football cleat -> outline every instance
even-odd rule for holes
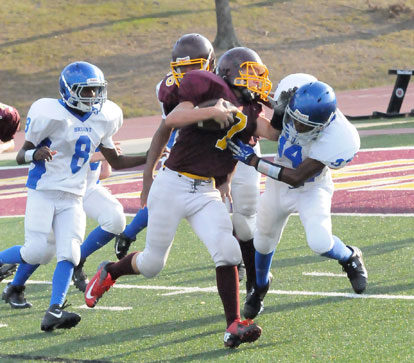
[[[269,281],[267,285],[259,289],[254,282],[252,289],[247,292],[246,300],[245,301],[243,315],[248,319],[253,319],[263,311],[264,307],[263,301],[266,294],[268,290],[273,277],[274,276],[269,274]]]
[[[115,253],[117,257],[119,260],[126,256],[130,247],[131,243],[135,241],[137,239],[133,238],[130,238],[124,235],[124,233],[119,234],[121,235],[116,236],[115,243],[114,248],[115,246]]]
[[[86,260],[82,259],[79,264],[75,267],[73,272],[72,279],[75,286],[79,291],[84,292],[85,292],[87,284],[88,284],[87,276],[83,270],[83,266]]]
[[[85,295],[85,301],[87,306],[92,308],[96,305],[98,301],[106,291],[107,291],[115,284],[115,280],[112,279],[111,275],[107,272],[106,267],[111,261],[103,261],[98,267],[98,271],[93,277],[88,284],[86,288]]]
[[[245,266],[243,262],[242,262],[238,265],[237,266],[239,279],[239,283],[240,282],[244,279],[246,274],[246,270]]]
[[[62,307],[58,304],[54,304],[49,307],[44,316],[41,323],[41,330],[46,332],[50,332],[56,329],[70,329],[78,324],[81,320],[81,316],[75,313],[68,312],[63,310],[67,307],[66,302],[65,302]]]
[[[13,275],[17,268],[17,265],[15,264],[0,264],[0,281],[1,281],[6,278]]]
[[[21,285],[13,285],[9,282],[4,289],[2,293],[2,298],[5,302],[10,304],[11,308],[16,309],[20,309],[31,308],[32,306],[33,305],[25,300],[24,295],[25,286]]]
[[[366,288],[367,282],[368,274],[363,261],[362,254],[361,250],[359,248],[351,246],[346,247],[350,248],[353,252],[351,256],[346,262],[339,262],[342,266],[343,271],[346,273],[351,283],[353,289],[355,293],[359,294],[363,293]]]
[[[249,319],[241,321],[237,318],[226,330],[224,337],[224,343],[225,347],[234,348],[238,347],[241,343],[250,343],[256,341],[260,337],[262,332],[262,328],[255,323]]]

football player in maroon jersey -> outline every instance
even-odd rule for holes
[[[216,59],[213,47],[209,40],[200,34],[193,33],[186,34],[179,38],[173,47],[170,65],[172,72],[168,73],[157,86],[156,91],[162,112],[162,121],[152,140],[144,170],[143,187],[141,194],[141,208],[132,221],[128,224],[123,233],[116,237],[115,246],[115,252],[119,260],[126,255],[132,242],[136,240],[136,235],[147,226],[148,212],[146,207],[149,190],[154,178],[154,172],[160,158],[163,162],[168,156],[177,135],[178,130],[165,126],[165,117],[179,104],[178,91],[180,83],[186,73],[195,69],[215,72]],[[256,219],[256,213],[260,191],[260,174],[254,169],[249,167],[242,163],[238,163],[237,168],[231,179],[231,189],[228,183],[224,183],[219,188],[224,201],[229,201],[232,217],[234,233],[240,244],[244,263],[239,265],[239,281],[246,273],[246,289],[249,290],[255,280],[255,271],[253,237]],[[255,149],[256,154],[260,155],[260,145],[252,138],[255,144],[251,144]]]
[[[217,187],[226,181],[229,174],[233,172],[236,163],[227,147],[227,140],[236,135],[241,140],[248,142],[252,136],[262,136],[272,140],[277,140],[279,133],[264,116],[262,102],[266,102],[271,86],[267,69],[256,52],[248,48],[239,47],[228,51],[219,59],[217,74],[203,70],[196,70],[189,72],[180,80],[178,93],[179,105],[165,117],[165,126],[171,128],[179,128],[180,132],[168,158],[152,184],[148,197],[148,210],[149,214],[146,243],[144,251],[129,254],[116,263],[105,261],[98,267],[98,271],[87,286],[85,300],[88,306],[93,307],[99,299],[115,282],[122,275],[141,274],[148,278],[156,276],[165,265],[178,225],[182,219],[186,218],[198,236],[207,248],[216,266],[217,288],[223,304],[227,325],[224,337],[224,344],[228,347],[236,347],[242,343],[255,341],[260,337],[262,329],[251,320],[240,321],[239,284],[237,266],[242,258],[239,245],[233,234],[232,222]],[[206,130],[198,126],[199,122],[213,119],[222,127],[217,130]],[[212,106],[199,108],[198,105],[214,99],[219,100]],[[224,100],[231,102],[234,106],[224,107]]]
[[[120,259],[126,255],[132,242],[136,240],[136,236],[141,230],[147,226],[148,219],[147,202],[148,193],[154,179],[154,171],[162,155],[164,160],[169,153],[170,149],[174,143],[177,132],[170,127],[165,126],[165,117],[179,104],[178,93],[178,88],[181,80],[186,72],[196,69],[214,72],[215,68],[216,58],[213,47],[209,40],[200,34],[192,33],[183,35],[179,38],[173,47],[170,65],[172,70],[157,85],[156,90],[157,98],[160,104],[162,112],[162,119],[160,124],[152,139],[144,171],[143,186],[141,194],[141,208],[137,213],[133,220],[127,225],[123,233],[116,237],[115,244],[115,250],[116,256]]]

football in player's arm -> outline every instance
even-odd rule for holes
[[[131,243],[135,241],[138,233],[147,226],[148,218],[147,200],[149,191],[154,179],[154,175],[156,167],[160,159],[162,163],[167,157],[179,131],[166,126],[165,119],[169,112],[174,109],[179,102],[178,97],[178,89],[181,81],[186,73],[196,69],[214,72],[216,59],[213,47],[210,41],[205,37],[196,33],[189,33],[182,36],[177,40],[172,49],[170,66],[172,70],[156,85],[156,95],[161,107],[162,115],[161,122],[152,139],[143,173],[143,185],[140,198],[141,206],[133,219],[126,227],[122,234],[116,237],[115,244],[115,252],[118,259],[120,259],[126,255],[130,247]]]
[[[266,68],[262,63],[257,53],[247,48],[235,48],[225,53],[218,62],[218,68],[222,69],[222,73],[215,74],[202,70],[195,70],[187,73],[180,82],[179,93],[179,105],[166,116],[165,125],[171,128],[179,127],[179,134],[168,158],[152,184],[148,198],[149,214],[145,249],[141,252],[131,253],[115,263],[106,261],[100,265],[97,272],[88,285],[85,295],[85,303],[92,308],[106,291],[123,275],[140,274],[148,278],[156,276],[166,264],[177,227],[183,218],[187,219],[196,233],[207,248],[216,266],[217,288],[223,305],[226,324],[224,343],[226,347],[235,347],[242,343],[255,341],[260,337],[261,328],[250,320],[240,321],[239,285],[237,267],[242,257],[239,245],[233,234],[233,226],[228,212],[215,185],[224,182],[237,164],[227,146],[227,139],[237,134],[246,142],[256,133],[274,140],[279,133],[271,127],[269,121],[261,116],[263,109],[257,98],[267,99],[271,86]],[[202,130],[197,126],[198,121],[213,119],[226,128],[213,131]],[[219,99],[214,106],[203,108],[195,108],[201,103],[213,99]],[[223,107],[223,99],[233,104],[232,108]],[[235,77],[229,77],[227,66],[232,67],[231,73]],[[235,79],[242,76],[242,80]]]

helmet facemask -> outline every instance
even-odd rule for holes
[[[211,49],[207,58],[197,58],[191,59],[190,56],[182,57],[183,58],[177,57],[175,61],[171,61],[170,64],[172,71],[173,76],[178,87],[181,80],[188,71],[195,70],[203,70],[210,71],[210,65],[212,62],[213,50]]]
[[[99,112],[102,108],[103,104],[107,99],[107,83],[104,79],[103,81],[96,78],[91,78],[86,80],[86,82],[82,82],[74,83],[70,86],[68,84],[63,74],[61,78],[65,88],[65,93],[70,97],[65,97],[61,94],[64,101],[69,107],[79,110],[83,112]],[[84,90],[88,88],[93,88],[96,95],[86,97],[82,95]]]
[[[268,101],[268,96],[272,88],[272,83],[268,77],[269,72],[266,66],[256,62],[248,61],[241,64],[239,68],[239,76],[235,77],[233,82],[234,86],[244,87],[254,94],[259,96],[263,101]]]
[[[303,115],[297,108],[294,112],[288,105],[286,108],[283,120],[283,132],[285,136],[292,144],[296,144],[303,145],[313,140],[317,139],[321,131],[331,123],[335,117],[335,112],[332,112],[328,120],[324,123],[318,122],[314,122],[310,120],[308,115]],[[298,131],[297,129],[300,124],[300,128]],[[295,126],[295,122],[297,126]]]

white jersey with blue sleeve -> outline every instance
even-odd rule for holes
[[[317,160],[326,165],[321,173],[309,179],[308,182],[315,182],[331,180],[331,174],[329,169],[338,169],[343,167],[351,161],[360,148],[360,139],[356,128],[350,123],[339,109],[337,109],[335,119],[324,129],[321,132],[316,140],[312,140],[306,143],[302,144],[291,143],[284,130],[279,139],[278,152],[274,159],[275,163],[294,169],[298,167],[305,159],[309,158]]]
[[[360,138],[355,126],[351,124],[339,109],[337,109],[335,118],[321,133],[318,139],[311,145],[308,157],[320,161],[328,167],[332,169],[340,169],[350,162],[358,151],[360,147]]]
[[[99,145],[109,148],[115,148],[112,137],[122,125],[123,117],[121,109],[114,103],[108,100],[104,103],[100,113],[87,113],[82,117],[67,107],[61,100],[45,98],[37,101],[31,106],[28,115],[26,127],[26,141],[33,143],[36,147],[47,146],[52,150],[58,151],[50,162],[40,161],[31,162],[27,184],[30,189],[43,190],[59,190],[83,196],[86,188],[86,181],[90,158]]]

